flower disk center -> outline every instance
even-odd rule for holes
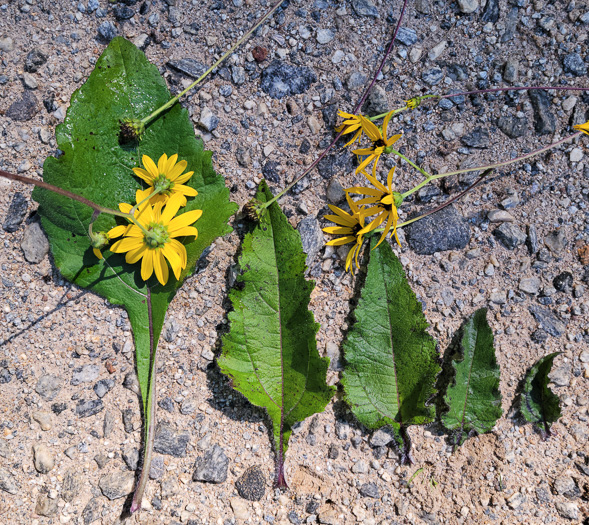
[[[157,178],[154,179],[153,184],[154,190],[158,191],[159,193],[168,194],[175,184],[163,174],[159,174]]]
[[[163,247],[169,240],[169,234],[166,226],[158,223],[151,223],[148,229],[147,234],[144,235],[144,239],[147,246],[154,249]]]

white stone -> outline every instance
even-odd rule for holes
[[[428,55],[428,59],[432,61],[437,59],[444,51],[447,45],[447,41],[442,41],[435,46],[429,51]]]
[[[565,111],[569,111],[573,109],[576,104],[578,100],[578,98],[574,96],[569,96],[571,97],[568,97],[563,101],[562,106]]]
[[[478,0],[458,0],[458,5],[461,12],[467,14],[474,12],[479,7],[479,3]]]
[[[583,151],[581,148],[577,147],[570,152],[570,157],[569,157],[571,162],[578,162],[583,159],[584,155]]]

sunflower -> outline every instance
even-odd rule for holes
[[[164,205],[172,195],[181,194],[180,206],[185,206],[187,201],[186,197],[193,197],[198,194],[196,190],[183,184],[193,175],[193,171],[182,174],[187,166],[187,161],[183,160],[176,162],[178,158],[177,153],[169,157],[164,153],[159,159],[157,166],[153,160],[147,155],[143,155],[142,162],[145,169],[141,168],[133,168],[134,174],[144,181],[150,186],[142,191],[138,203],[145,199],[156,190],[160,192],[150,198],[149,203],[154,204],[160,202]]]
[[[159,282],[163,285],[167,283],[169,275],[167,259],[176,278],[180,279],[180,274],[187,264],[187,255],[185,247],[175,238],[186,236],[192,236],[197,237],[198,233],[197,229],[191,225],[202,216],[202,210],[193,210],[175,217],[185,198],[182,193],[173,193],[165,205],[161,201],[153,205],[147,202],[140,204],[134,214],[135,219],[139,224],[124,225],[113,228],[109,233],[109,238],[118,237],[124,234],[124,238],[114,243],[110,249],[113,253],[126,253],[125,259],[127,263],[133,264],[142,259],[141,266],[141,278],[146,282],[154,272]],[[130,204],[121,203],[118,208],[125,213],[129,213],[132,208]],[[141,202],[141,190],[137,190],[137,201]]]
[[[584,133],[589,135],[589,121],[586,122],[586,123],[578,125],[574,125],[573,128],[584,132]]]
[[[378,228],[386,219],[386,223],[380,239],[375,248],[382,243],[391,229],[399,246],[400,244],[396,231],[398,216],[397,206],[401,203],[402,199],[400,194],[392,190],[392,182],[395,169],[394,167],[389,171],[386,187],[377,180],[376,177],[370,175],[365,171],[362,172],[374,187],[365,187],[359,186],[346,189],[346,192],[362,194],[369,196],[359,200],[356,204],[360,206],[367,205],[374,205],[359,211],[363,221],[365,217],[377,214],[377,216],[366,226],[361,229],[359,234],[363,235]]]
[[[350,270],[353,275],[353,261],[358,268],[358,257],[363,241],[363,234],[359,234],[365,225],[361,210],[347,193],[346,198],[352,213],[348,213],[340,208],[332,205],[327,205],[336,215],[326,215],[324,218],[335,223],[340,226],[334,226],[323,228],[326,233],[343,235],[344,236],[327,242],[327,246],[339,246],[351,243],[355,243],[347,254],[345,267],[346,271]]]
[[[340,110],[338,113],[339,116],[345,119],[343,123],[335,128],[336,132],[341,132],[343,130],[343,135],[351,133],[356,132],[352,139],[347,143],[343,146],[346,147],[353,143],[361,137],[363,131],[362,127],[362,123],[360,119],[360,115],[357,115],[344,112]]]
[[[383,152],[401,138],[402,134],[394,135],[387,139],[387,134],[388,124],[394,112],[390,111],[386,116],[383,122],[382,133],[376,125],[362,115],[357,116],[361,123],[362,129],[372,142],[371,147],[355,150],[352,152],[359,156],[365,156],[356,169],[356,173],[361,172],[374,160],[372,171],[374,178],[376,175],[376,170],[378,161]]]

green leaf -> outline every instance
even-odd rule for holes
[[[442,424],[454,433],[454,445],[462,444],[472,431],[482,434],[491,430],[502,413],[499,385],[500,370],[497,363],[493,343],[494,337],[486,318],[487,309],[478,309],[465,324],[460,335],[460,350],[453,360],[455,376],[444,397],[444,401],[448,408],[447,412],[441,415]]]
[[[238,277],[238,286],[229,293],[234,310],[229,314],[230,331],[223,339],[223,350],[218,362],[222,371],[232,379],[233,387],[247,397],[252,404],[265,408],[272,422],[274,443],[276,454],[276,485],[285,486],[283,465],[292,426],[317,412],[322,412],[333,395],[333,388],[326,385],[326,375],[329,359],[319,357],[315,338],[318,327],[308,306],[314,283],[304,278],[306,256],[302,249],[300,235],[290,225],[277,203],[272,203],[253,232],[245,236],[239,261],[243,274]],[[263,180],[255,198],[264,203],[274,197]]]
[[[560,402],[559,398],[548,386],[549,381],[548,374],[550,373],[554,359],[562,352],[556,352],[545,356],[540,359],[530,368],[525,377],[524,382],[523,389],[520,395],[520,410],[524,418],[529,422],[534,424],[544,436],[549,436],[551,424],[557,421],[561,417]]]
[[[435,392],[435,379],[440,370],[435,340],[427,333],[428,324],[422,312],[422,307],[408,283],[401,264],[388,243],[384,243],[375,250],[371,250],[366,277],[354,315],[356,319],[343,345],[346,364],[342,380],[346,398],[358,420],[369,429],[374,430],[389,424],[394,430],[397,443],[404,446],[402,462],[410,461],[408,437],[405,432],[406,426],[431,422],[434,417],[434,409],[428,402]],[[372,236],[371,248],[377,244],[378,236]]]
[[[93,210],[84,204],[39,188],[34,189],[33,198],[38,201],[42,224],[49,237],[55,264],[66,278],[107,298],[111,303],[123,305],[128,313],[135,337],[138,375],[145,409],[147,404],[151,350],[155,351],[167,308],[184,278],[191,273],[200,254],[217,237],[231,231],[226,222],[237,207],[229,201],[229,193],[222,178],[212,168],[210,152],[204,151],[202,141],[196,138],[187,111],[177,104],[149,125],[142,140],[136,147],[124,147],[119,144],[119,121],[126,117],[144,117],[169,100],[171,95],[158,71],[134,45],[121,38],[115,38],[102,54],[86,83],[73,93],[65,121],[56,128],[57,143],[63,153],[59,158],[49,157],[44,164],[44,181],[83,196],[103,206],[117,210],[120,202],[135,203],[135,191],[145,185],[132,173],[132,168],[141,166],[141,157],[145,154],[157,161],[162,154],[176,154],[188,162],[187,170],[196,172],[187,184],[198,190],[198,196],[190,200],[182,212],[201,208],[204,213],[195,225],[199,232],[198,238],[186,243],[188,262],[179,282],[171,274],[167,286],[161,286],[153,276],[147,283],[141,280],[139,264],[127,265],[123,255],[105,251],[103,261],[93,255],[88,234],[88,228]],[[119,223],[113,216],[102,214],[94,224],[94,231],[107,230]],[[153,331],[153,349],[150,348],[150,324]]]

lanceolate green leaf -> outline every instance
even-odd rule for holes
[[[554,359],[561,352],[556,352],[543,357],[539,360],[530,368],[525,377],[523,388],[520,399],[520,409],[522,414],[527,421],[533,423],[540,430],[542,434],[550,435],[550,426],[559,419],[561,414],[559,397],[548,387],[549,380],[548,375],[550,373]]]
[[[461,334],[459,355],[454,359],[455,378],[448,388],[444,400],[449,410],[440,417],[445,427],[453,432],[454,444],[462,444],[470,432],[474,431],[480,434],[490,431],[502,413],[499,383],[500,370],[496,360],[493,342],[493,333],[486,319],[486,309],[480,309],[465,323]]]
[[[191,199],[181,213],[195,209],[203,210],[202,216],[195,225],[199,232],[197,240],[185,239],[188,263],[179,282],[172,277],[164,287],[153,277],[146,283],[141,280],[139,265],[127,265],[123,255],[104,251],[104,260],[96,259],[91,248],[87,231],[93,211],[83,204],[39,188],[33,192],[33,198],[38,201],[42,224],[48,235],[55,264],[66,278],[107,298],[111,303],[121,305],[127,310],[135,338],[138,376],[142,394],[147,425],[150,411],[148,406],[151,357],[155,350],[163,324],[167,307],[184,278],[191,273],[200,254],[217,237],[231,231],[226,223],[237,207],[229,201],[229,194],[223,179],[213,171],[210,152],[204,151],[202,141],[196,138],[187,111],[177,104],[149,125],[141,142],[135,146],[122,146],[119,142],[119,125],[123,118],[144,117],[168,101],[171,95],[158,71],[134,45],[121,38],[115,38],[99,58],[94,70],[84,85],[74,92],[64,123],[56,127],[57,144],[64,153],[57,158],[49,156],[44,165],[44,181],[83,196],[102,206],[117,209],[120,202],[135,204],[135,191],[143,186],[142,181],[133,175],[132,168],[140,166],[142,155],[148,155],[156,162],[164,152],[169,156],[176,154],[188,163],[187,171],[195,171],[187,184],[198,190],[198,196]],[[120,221],[109,215],[101,215],[94,224],[93,231],[108,230]]]
[[[266,409],[273,425],[274,446],[276,451],[276,485],[284,486],[284,457],[293,425],[318,412],[322,412],[333,395],[333,389],[326,385],[326,375],[329,359],[319,357],[315,338],[318,327],[308,306],[314,283],[304,279],[305,258],[299,234],[290,225],[278,204],[272,203],[253,232],[245,236],[239,263],[243,273],[238,279],[238,287],[229,292],[234,310],[228,316],[231,323],[230,332],[223,338],[223,352],[218,362],[222,371],[232,379],[233,387],[246,396],[252,404]],[[259,201],[266,202],[272,198],[272,194],[263,180],[256,197]]]
[[[371,251],[366,278],[354,315],[356,319],[344,343],[346,365],[342,380],[346,398],[358,420],[367,427],[374,430],[390,424],[396,432],[397,443],[405,445],[403,461],[409,460],[409,442],[405,432],[406,426],[431,422],[434,417],[434,408],[427,403],[435,392],[434,385],[436,377],[440,370],[435,341],[426,331],[428,325],[422,312],[422,307],[408,283],[402,266],[387,242]],[[371,238],[371,249],[377,244],[378,235]]]

